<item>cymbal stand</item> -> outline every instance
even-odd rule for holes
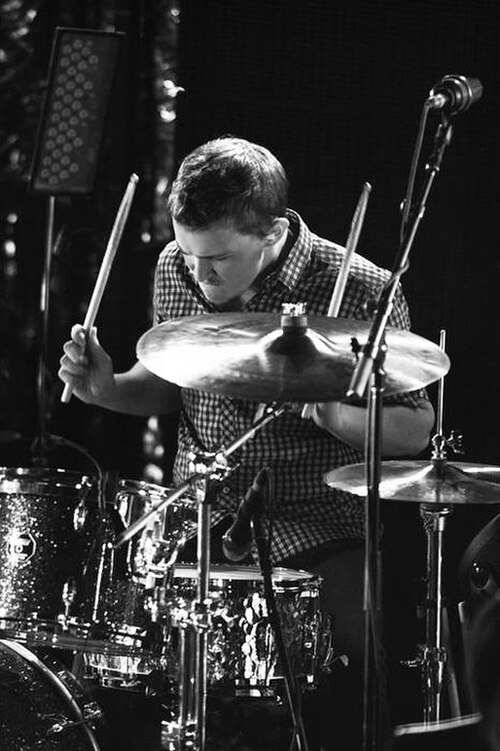
[[[427,538],[427,582],[426,605],[426,642],[420,649],[419,661],[422,673],[422,685],[424,697],[424,723],[428,724],[441,719],[442,697],[445,669],[447,658],[447,651],[443,644],[443,607],[442,584],[443,558],[443,540],[447,519],[452,511],[452,506],[431,506],[422,504],[420,510]]]
[[[253,425],[227,448],[222,447],[213,453],[208,453],[192,456],[194,472],[183,485],[171,494],[122,533],[112,545],[115,550],[140,531],[147,523],[152,514],[156,514],[181,495],[192,484],[197,483],[196,493],[198,501],[197,580],[197,594],[189,613],[185,613],[179,618],[180,636],[179,716],[177,722],[164,724],[162,741],[169,751],[205,751],[207,679],[207,639],[210,626],[209,591],[210,565],[210,526],[211,506],[221,486],[231,470],[228,465],[227,459],[270,422],[292,408],[291,404],[286,403],[275,407],[269,407]]]
[[[443,544],[447,521],[454,508],[450,505],[423,504],[419,507],[427,539],[427,565],[426,580],[427,584],[425,618],[426,643],[421,646],[418,660],[422,673],[422,685],[424,697],[424,724],[441,720],[442,698],[446,666],[449,657],[443,638],[443,616],[444,612],[443,597]],[[438,465],[447,461],[446,447],[450,446],[455,452],[460,450],[454,440],[454,434],[447,440],[443,434],[444,397],[444,378],[440,378],[438,385],[437,419],[436,420],[437,432],[433,437],[432,461]],[[440,330],[440,346],[445,352],[446,331]]]
[[[197,492],[198,502],[197,577],[197,595],[191,606],[191,611],[179,619],[180,632],[179,665],[180,669],[179,682],[179,703],[178,726],[179,749],[204,750],[205,744],[207,682],[207,640],[211,622],[209,591],[210,557],[210,527],[211,505],[216,498],[227,471],[227,466],[223,462],[211,464],[207,460],[207,479],[198,484]],[[204,460],[199,456],[199,462]]]

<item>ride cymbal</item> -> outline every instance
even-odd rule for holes
[[[369,322],[341,318],[265,313],[216,313],[172,320],[153,327],[140,338],[137,347],[138,358],[151,372],[180,386],[263,402],[268,401],[319,402],[339,400],[345,396],[356,362],[357,347],[366,343],[371,326]],[[386,375],[385,394],[391,394],[418,389],[435,381],[448,371],[450,364],[447,355],[435,344],[413,333],[389,326],[386,330],[387,353],[384,365]]]
[[[381,479],[379,485],[380,499],[419,503],[426,505],[450,505],[487,504],[500,503],[500,467],[466,463],[449,464],[443,460],[430,460],[401,461],[394,460],[381,462]],[[349,465],[332,470],[325,475],[325,481],[328,486],[356,495],[365,496],[367,492],[366,475],[366,464]]]

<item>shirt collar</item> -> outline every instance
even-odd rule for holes
[[[295,241],[289,253],[278,274],[278,278],[288,289],[292,290],[297,284],[304,270],[309,262],[313,245],[313,236],[305,223],[299,215],[291,209],[286,209],[286,216],[290,222],[291,230],[295,237]]]

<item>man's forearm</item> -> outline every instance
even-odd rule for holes
[[[434,423],[434,411],[430,402],[423,400],[421,405],[415,408],[399,405],[385,406],[382,411],[382,455],[387,456],[416,455],[425,449],[428,444],[432,427]],[[317,425],[355,448],[362,451],[365,447],[367,409],[363,407],[346,404],[339,402],[332,402],[317,405],[312,416]]]
[[[100,406],[110,410],[129,414],[145,416],[157,414],[163,414],[178,410],[181,404],[179,387],[154,375],[141,367],[134,366],[129,372],[115,374],[115,390]]]

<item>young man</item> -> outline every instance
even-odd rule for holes
[[[155,323],[187,316],[229,311],[280,312],[284,302],[306,302],[308,315],[326,315],[344,251],[341,247],[312,233],[297,213],[287,208],[287,179],[281,163],[266,149],[240,138],[226,137],[207,142],[187,156],[182,163],[168,200],[175,238],[162,252],[156,270],[154,297]],[[362,664],[364,621],[362,608],[364,500],[327,487],[323,475],[334,467],[363,461],[366,408],[338,401],[315,405],[311,419],[302,419],[300,410],[288,412],[269,424],[232,457],[237,466],[213,511],[214,521],[233,511],[261,467],[272,467],[276,505],[272,551],[272,563],[304,568],[323,575],[323,607],[333,614],[336,651],[348,654],[353,666]],[[75,325],[65,346],[59,376],[80,400],[113,410],[143,415],[181,410],[174,481],[178,485],[192,473],[188,454],[193,450],[210,451],[230,444],[252,425],[259,403],[180,387],[152,374],[138,361],[128,373],[114,374],[110,357],[101,347],[94,329],[87,338],[81,325]],[[424,391],[385,398],[383,411],[382,450],[385,456],[416,455],[426,447],[435,415]],[[354,257],[339,316],[367,320],[371,306],[389,274],[361,256]],[[399,290],[389,322],[395,327],[410,328],[406,302]]]

